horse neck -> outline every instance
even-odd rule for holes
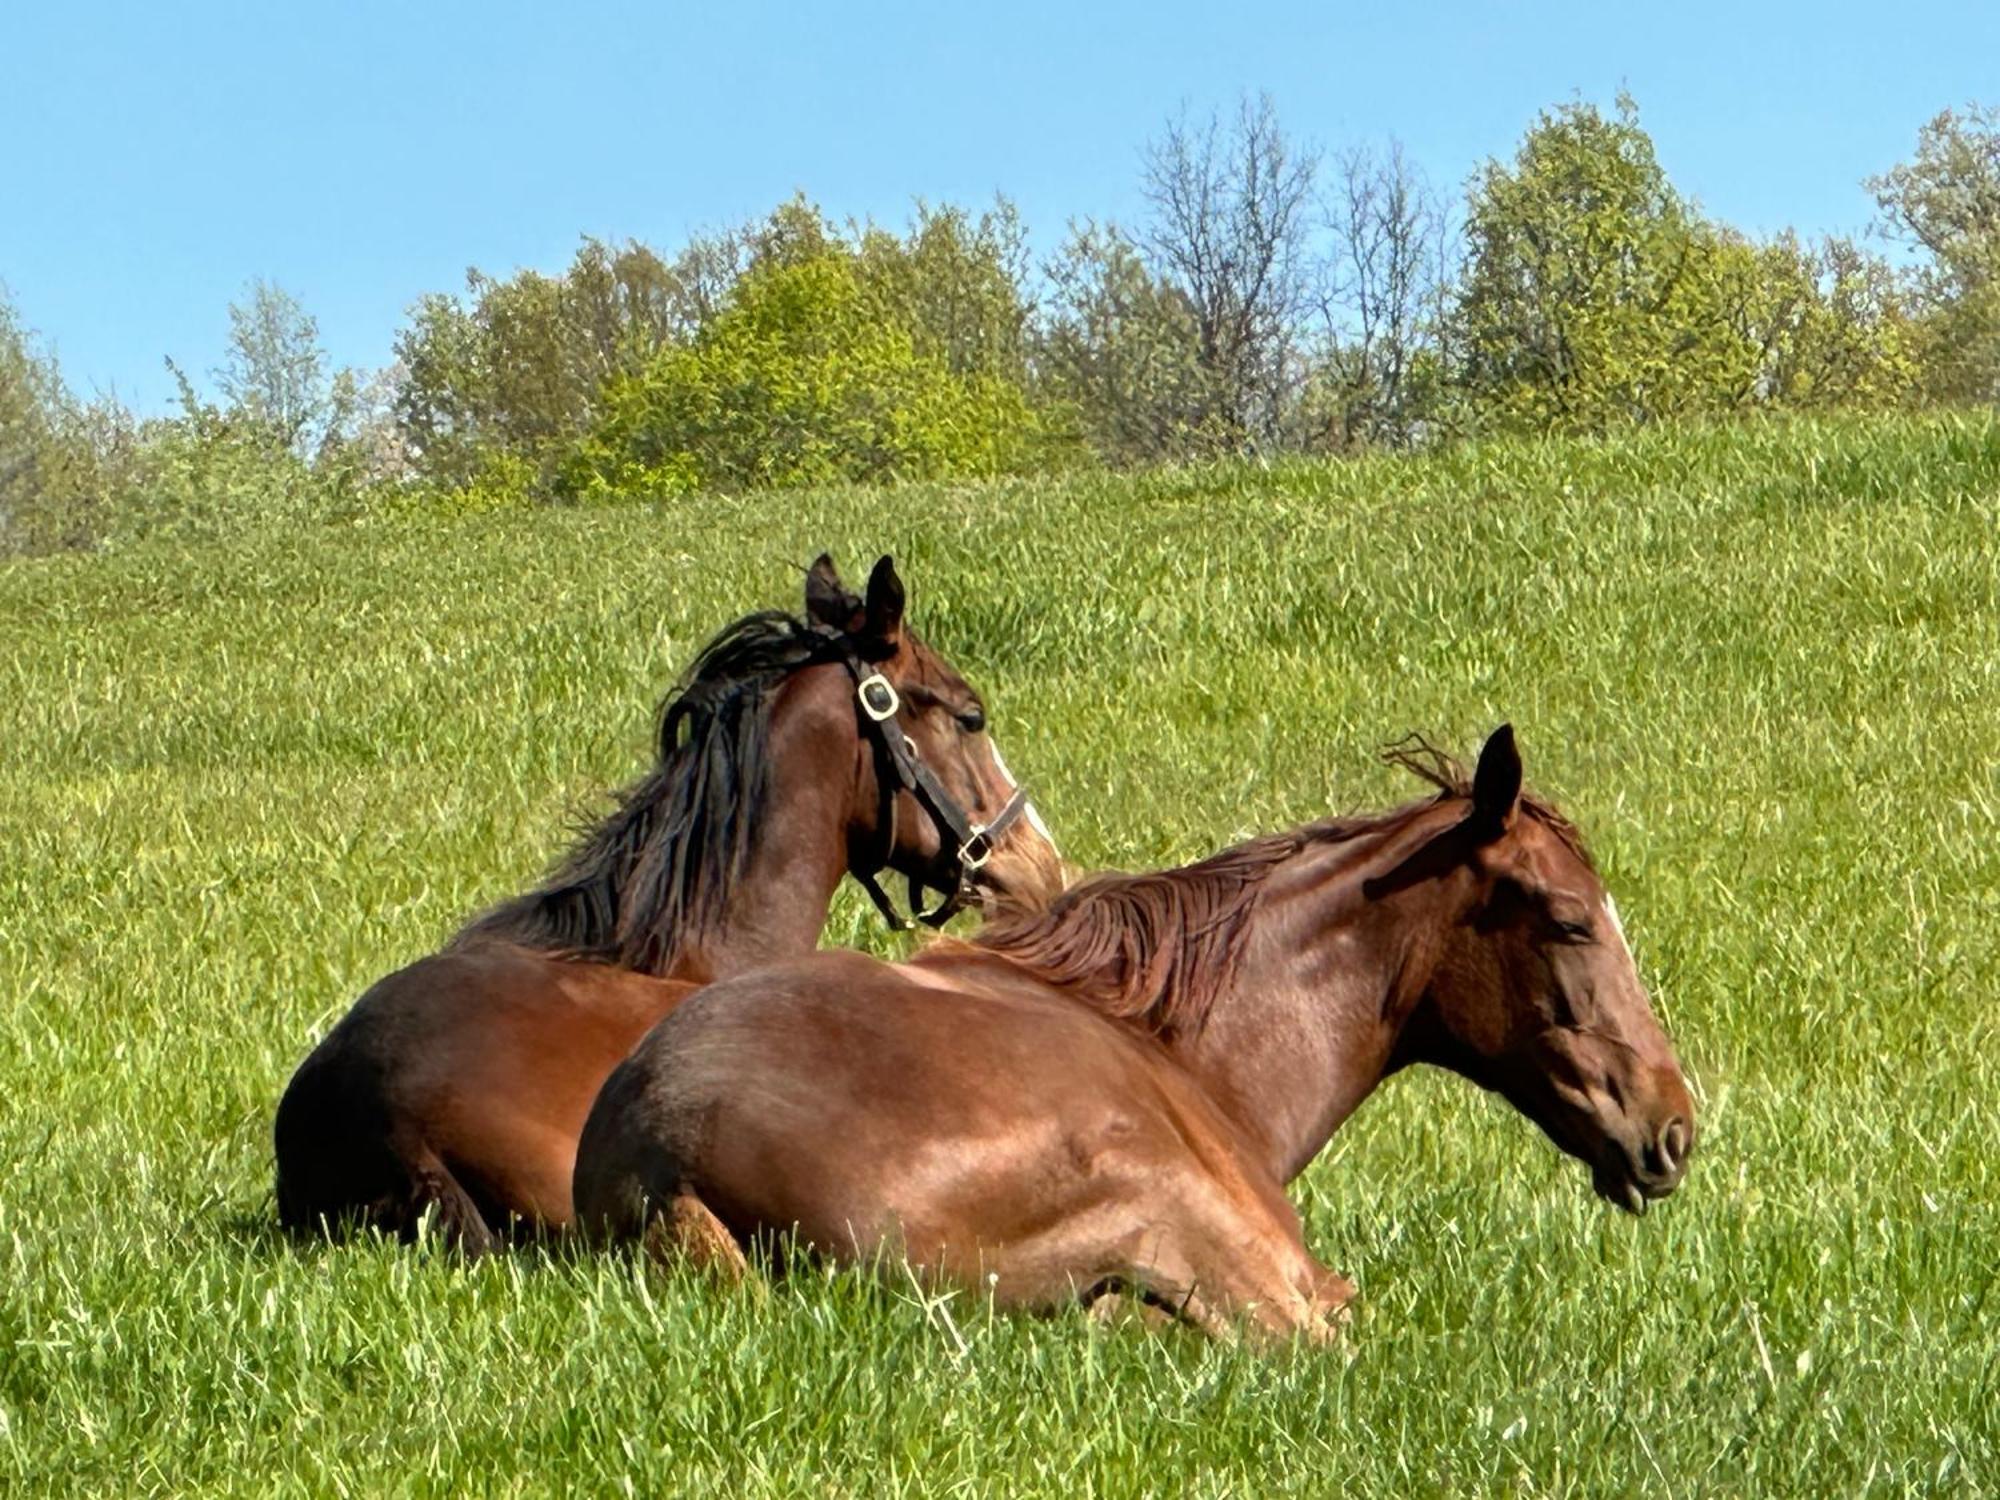
[[[672,977],[709,982],[774,961],[814,951],[825,925],[832,899],[848,867],[847,841],[860,797],[864,758],[845,668],[829,665],[804,668],[774,691],[768,743],[771,777],[741,877],[733,884],[709,930],[684,938]]]
[[[1310,848],[1271,874],[1232,980],[1217,997],[1201,1028],[1169,1044],[1207,1092],[1246,1136],[1281,1182],[1297,1176],[1394,1066],[1399,1033],[1429,982],[1461,898],[1455,876],[1422,881],[1386,895],[1365,895],[1364,879],[1391,868],[1441,829],[1445,822],[1426,809],[1398,827]]]

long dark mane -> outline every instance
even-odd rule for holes
[[[1190,866],[1140,875],[1104,874],[1072,887],[1044,912],[1011,914],[991,922],[967,945],[1010,960],[1046,983],[1064,988],[1110,1017],[1128,1021],[1163,1037],[1198,1034],[1216,1000],[1233,979],[1260,894],[1271,871],[1310,847],[1388,833],[1441,801],[1469,797],[1472,784],[1457,761],[1415,734],[1381,752],[1385,759],[1437,787],[1437,794],[1382,813],[1327,820],[1241,843]],[[1523,794],[1522,809],[1550,827],[1580,858],[1589,859],[1573,826],[1546,800]]]
[[[842,637],[779,611],[763,611],[735,621],[706,646],[658,710],[657,763],[645,777],[618,794],[611,814],[581,831],[577,842],[545,883],[476,917],[453,938],[451,947],[489,938],[659,976],[670,973],[690,944],[720,918],[728,893],[743,874],[769,787],[768,735],[772,690],[794,671],[841,656]]]

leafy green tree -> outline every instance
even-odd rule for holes
[[[1720,316],[1737,341],[1738,355],[1723,395],[1726,406],[1824,410],[1901,405],[1913,399],[1917,380],[1916,339],[1900,280],[1888,263],[1844,238],[1830,237],[1810,246],[1788,232],[1760,245],[1720,230],[1707,273],[1713,280]]]
[[[787,231],[738,281],[726,305],[690,343],[663,347],[643,369],[608,381],[600,419],[563,468],[563,491],[582,499],[672,496],[689,491],[989,475],[1035,467],[1046,434],[1019,385],[990,374],[954,372],[943,355],[920,351],[916,337],[868,287],[855,254],[826,235],[814,249]]]
[[[2000,272],[2000,107],[1974,105],[1962,113],[1946,108],[1921,129],[1915,157],[1868,182],[1893,231],[1930,254],[1939,273],[1958,285],[1984,282]]]
[[[307,459],[327,435],[333,415],[331,380],[316,323],[296,298],[274,283],[261,279],[251,282],[246,300],[229,305],[230,332],[224,362],[214,373],[219,391],[243,423],[261,429],[277,447]]]
[[[677,266],[637,242],[615,247],[587,239],[563,275],[552,277],[528,270],[504,281],[470,270],[463,298],[434,294],[418,302],[394,346],[400,373],[393,405],[408,461],[421,476],[447,486],[468,484],[491,471],[500,454],[509,473],[527,476],[529,487],[546,491],[558,464],[598,416],[600,392],[612,377],[637,371],[662,347],[692,334],[716,296],[716,264],[734,259],[737,249],[699,241]]]
[[[1827,236],[1812,250],[1810,262],[1818,294],[1813,315],[1804,325],[1783,387],[1802,392],[1806,403],[1826,407],[1885,407],[1914,405],[1919,395],[1922,376],[1922,337],[1904,279],[1883,259],[1842,236]]]
[[[1470,190],[1466,225],[1467,263],[1455,313],[1463,382],[1480,417],[1501,428],[1579,432],[1725,410],[1754,396],[1756,355],[1718,315],[1720,235],[1687,204],[1668,182],[1630,99],[1621,96],[1615,115],[1607,117],[1590,104],[1571,104],[1540,116],[1510,166],[1491,161]]]
[[[4,297],[0,297],[0,552],[88,547],[159,535],[214,536],[273,521],[309,522],[353,510],[368,486],[394,474],[393,454],[378,448],[384,435],[380,395],[348,371],[326,378],[311,322],[285,294],[259,283],[249,300],[233,308],[230,354],[218,377],[222,401],[205,401],[178,367],[167,361],[181,392],[178,413],[139,422],[114,399],[78,400],[65,386],[53,360],[37,351]]]
[[[1921,129],[1914,158],[1869,181],[1891,233],[1928,256],[1918,287],[1923,302],[1925,383],[1933,396],[1946,400],[2000,401],[2000,107],[1973,104],[1962,112],[1946,109]]]
[[[1214,416],[1220,406],[1211,370],[1204,364],[1197,311],[1183,292],[1152,272],[1141,249],[1114,225],[1078,224],[1044,270],[1048,291],[1036,334],[1034,358],[1038,392],[1050,409],[1069,412],[1088,446],[1103,462],[1128,467],[1192,457],[1226,448],[1234,435]]]
[[[957,376],[987,376],[1022,384],[1028,377],[1032,308],[1026,296],[1030,263],[1025,232],[1015,206],[1003,199],[991,210],[975,217],[960,207],[918,204],[915,221],[906,236],[870,226],[861,232],[856,247],[857,273],[867,295],[885,309],[888,318],[908,331],[919,354],[940,361]]]
[[[22,323],[4,287],[0,285],[0,554],[86,547],[102,540],[120,492],[135,461],[139,433],[129,413],[111,397],[83,402],[67,388],[55,359],[40,348]]]
[[[0,534],[13,539],[15,548],[26,546],[25,535],[42,510],[51,409],[58,398],[61,382],[52,362],[36,352],[9,299],[0,299]]]
[[[262,406],[237,394],[221,404],[204,400],[184,372],[169,359],[168,367],[177,382],[180,408],[176,416],[151,419],[142,427],[139,459],[115,510],[114,535],[211,538],[229,535],[253,525],[304,524],[325,519],[332,510],[308,460],[296,444],[281,441],[277,425]]]
[[[77,524],[67,515],[74,485],[66,471],[66,456],[56,432],[67,397],[54,362],[36,350],[8,299],[0,296],[0,551],[34,550],[71,541]]]

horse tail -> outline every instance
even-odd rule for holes
[[[355,1228],[373,1228],[406,1241],[415,1240],[426,1213],[435,1212],[435,1231],[448,1243],[474,1256],[495,1249],[500,1241],[472,1195],[425,1140],[411,1132],[395,1128],[379,1094],[366,1077],[357,1077],[322,1045],[296,1073],[280,1102],[273,1128],[279,1225],[294,1235],[339,1237]]]
[[[679,1190],[682,1174],[677,1163],[664,1159],[642,1122],[643,1077],[629,1058],[617,1065],[601,1086],[579,1135],[572,1178],[572,1194],[576,1226],[589,1238],[600,1243],[637,1240],[646,1234],[657,1204],[665,1203]]]
[[[385,1151],[366,1147],[371,1138],[379,1141],[381,1132],[365,1119],[350,1089],[342,1086],[341,1069],[331,1053],[335,1038],[329,1037],[301,1064],[281,1097],[273,1124],[276,1200],[280,1226],[296,1235],[338,1235],[353,1225],[395,1164]]]
[[[670,1141],[647,1128],[648,1114],[640,1105],[646,1074],[629,1059],[615,1068],[600,1090],[579,1139],[573,1180],[576,1226],[596,1242],[636,1241],[655,1266],[689,1265],[738,1283],[749,1267],[741,1244],[702,1198]]]

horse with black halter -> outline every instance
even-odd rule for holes
[[[709,987],[655,1028],[604,1084],[578,1144],[574,1195],[580,1224],[740,1272],[743,1244],[788,1232],[816,1253],[866,1263],[886,1254],[1008,1306],[1043,1308],[1112,1291],[1134,1294],[1212,1333],[1246,1323],[1264,1335],[1328,1336],[1353,1287],[1310,1255],[1283,1190],[1384,1077],[1413,1062],[1437,1063],[1501,1093],[1590,1169],[1598,1193],[1635,1213],[1679,1183],[1694,1139],[1694,1104],[1638,976],[1612,904],[1572,826],[1547,803],[1526,794],[1510,727],[1488,739],[1471,782],[1428,748],[1395,757],[1436,784],[1438,796],[1377,815],[1330,820],[1254,840],[1182,870],[1085,882],[1041,913],[1001,918],[970,943],[942,941],[901,965],[830,951],[770,966]]]
[[[279,1217],[296,1231],[364,1222],[408,1237],[428,1210],[442,1232],[469,1250],[486,1250],[512,1228],[566,1224],[575,1141],[598,1085],[645,1031],[699,985],[814,948],[842,874],[854,874],[893,922],[898,920],[878,878],[889,869],[906,875],[917,917],[936,926],[972,899],[1041,906],[1062,887],[1055,848],[987,736],[983,702],[959,674],[903,625],[904,590],[888,557],[875,565],[865,600],[847,592],[825,556],[807,574],[805,620],[772,611],[742,618],[707,645],[661,713],[657,763],[578,844],[548,883],[475,918],[440,951],[378,981],[311,1052],[288,1085],[274,1123]]]

